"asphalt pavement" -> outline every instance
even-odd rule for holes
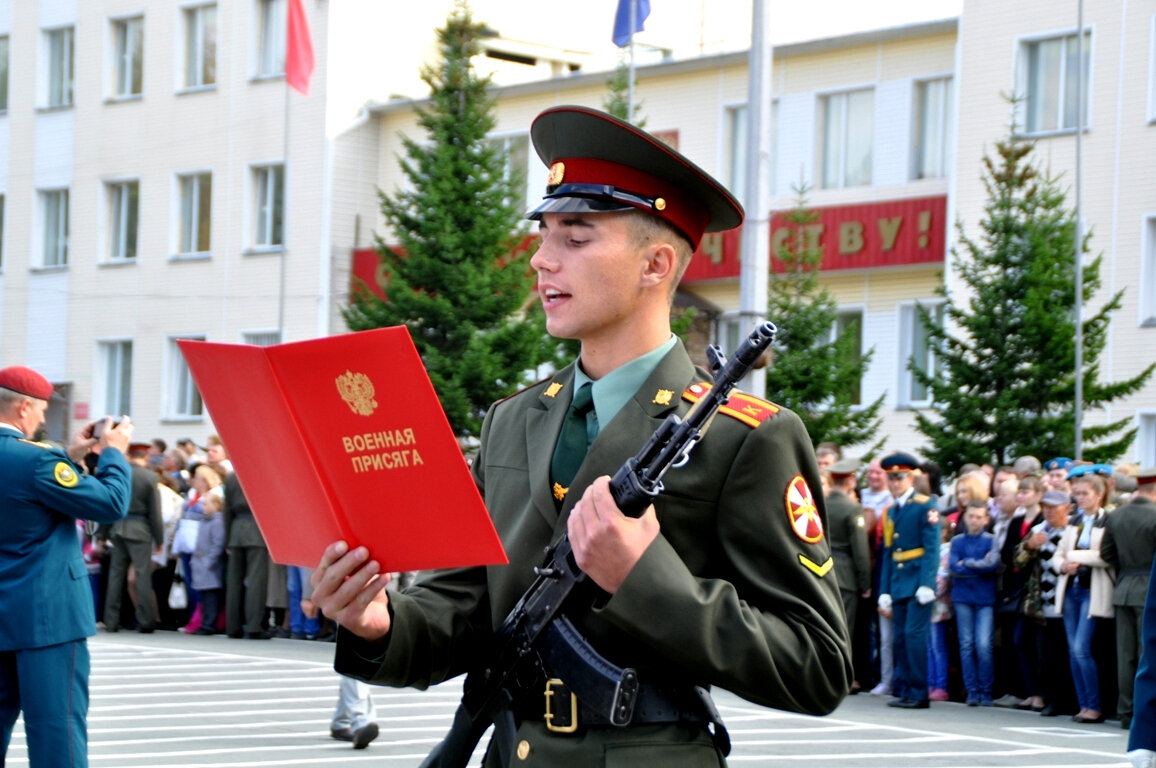
[[[360,752],[329,737],[329,722],[337,699],[338,677],[332,669],[333,644],[290,640],[233,640],[222,636],[196,637],[167,632],[144,635],[124,631],[91,638],[92,663],[89,751],[92,768],[323,766],[416,766],[447,729],[461,692],[457,681],[426,691],[373,689],[381,736]],[[1008,709],[970,708],[954,703],[933,703],[930,710],[908,711],[887,708],[885,698],[862,695],[850,697],[830,716],[810,717],[755,706],[722,690],[715,697],[735,745],[728,762],[733,766],[838,766],[842,768],[973,768],[977,766],[1126,768],[1126,733],[1114,722],[1090,726]],[[5,764],[17,768],[28,766],[22,724],[18,724]]]

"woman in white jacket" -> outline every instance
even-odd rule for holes
[[[1104,720],[1101,708],[1097,664],[1090,651],[1097,621],[1113,617],[1114,569],[1099,555],[1106,517],[1107,487],[1100,477],[1088,474],[1072,480],[1072,491],[1081,512],[1065,532],[1057,552],[1060,572],[1066,576],[1058,582],[1056,601],[1062,609],[1069,650],[1070,666],[1081,711],[1072,720],[1084,723],[1098,723]]]

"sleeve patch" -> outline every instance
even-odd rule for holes
[[[74,488],[79,482],[80,478],[74,469],[67,462],[57,462],[53,471],[54,478],[59,485],[66,488]]]
[[[735,391],[724,405],[719,408],[719,413],[723,413],[752,427],[757,427],[778,413],[781,408],[771,403],[742,392]],[[701,382],[690,385],[683,393],[683,399],[696,404],[709,390],[713,385],[709,382]]]
[[[815,544],[821,542],[823,538],[823,525],[811,491],[804,478],[800,475],[796,475],[789,483],[785,495],[785,505],[789,520],[790,527],[797,537],[810,544]]]

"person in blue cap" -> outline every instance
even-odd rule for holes
[[[1072,459],[1065,457],[1057,457],[1046,461],[1043,465],[1044,475],[1042,479],[1047,490],[1058,490],[1064,492],[1070,492],[1068,475],[1074,464]]]
[[[887,474],[889,488],[896,501],[885,513],[879,604],[882,615],[891,615],[894,629],[894,649],[897,685],[892,692],[896,697],[888,706],[911,709],[929,708],[929,693],[927,685],[927,646],[933,602],[936,597],[936,576],[940,559],[940,520],[936,504],[929,496],[915,492],[914,475],[920,462],[908,453],[892,453],[881,460],[881,466]]]
[[[670,326],[670,307],[680,279],[703,234],[739,226],[743,210],[724,188],[680,153],[628,123],[591,108],[564,105],[543,111],[530,126],[533,145],[550,172],[545,198],[527,217],[538,222],[542,241],[531,260],[549,334],[581,342],[578,359],[550,377],[490,407],[471,470],[511,561],[509,566],[424,572],[409,589],[387,595],[371,553],[336,542],[328,547],[313,577],[313,601],[339,624],[335,665],[337,671],[379,684],[427,687],[481,666],[491,636],[532,581],[546,545],[568,532],[577,564],[600,589],[597,605],[582,600],[566,612],[591,649],[618,666],[636,668],[644,697],[668,703],[635,710],[629,724],[619,727],[596,702],[613,700],[613,690],[597,683],[580,694],[567,682],[584,679],[547,662],[543,678],[512,692],[484,762],[555,766],[604,766],[617,760],[640,765],[721,766],[727,749],[693,687],[718,685],[754,702],[790,711],[827,713],[848,693],[852,675],[850,646],[827,530],[827,519],[814,449],[798,415],[749,395],[735,392],[686,463],[665,475],[666,490],[640,518],[624,516],[609,491],[610,476],[639,451],[668,414],[685,415],[705,390],[706,372],[698,371]]]
[[[5,524],[0,539],[0,765],[4,764],[15,723],[22,711],[30,768],[83,768],[88,765],[86,725],[90,660],[85,638],[96,633],[93,600],[77,532],[78,519],[111,524],[128,513],[131,487],[130,468],[124,456],[134,429],[127,416],[116,426],[106,417],[99,438],[93,436],[93,424],[86,425],[72,440],[67,450],[31,439],[45,422],[45,413],[54,388],[40,373],[20,365],[0,369],[0,506]],[[93,475],[85,474],[79,463],[90,452],[99,454]]]

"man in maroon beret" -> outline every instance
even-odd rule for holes
[[[124,454],[134,427],[126,417],[116,428],[108,418],[98,440],[90,423],[74,437],[67,450],[30,439],[41,428],[54,387],[40,374],[25,366],[0,368],[0,509],[4,509],[4,535],[0,537],[0,743],[5,753],[17,718],[23,712],[30,766],[87,766],[88,651],[85,638],[95,633],[93,602],[77,534],[77,519],[111,524],[127,514],[131,478]],[[92,476],[81,471],[79,461],[90,452],[100,454]]]

